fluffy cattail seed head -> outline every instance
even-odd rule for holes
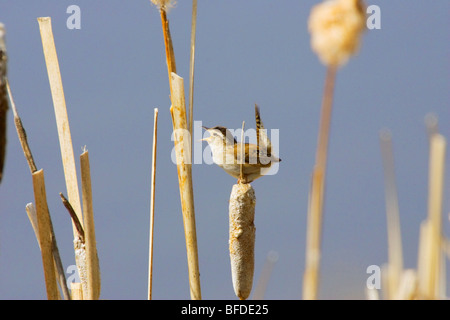
[[[174,7],[174,6],[176,2],[175,0],[149,0],[160,9],[162,9],[166,10]]]
[[[311,34],[311,46],[314,52],[318,55],[321,62],[328,66],[340,66],[346,63],[350,56],[357,52],[359,48],[361,35],[365,27],[365,6],[361,0],[327,0],[313,7],[311,11],[308,23],[308,28]]]

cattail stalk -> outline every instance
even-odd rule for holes
[[[267,255],[266,260],[262,269],[261,274],[255,288],[252,298],[254,300],[262,300],[266,291],[269,279],[273,270],[274,266],[278,259],[278,253],[275,251],[269,251]]]
[[[4,164],[6,155],[7,131],[7,118],[8,104],[6,82],[7,84],[7,55],[5,41],[5,30],[4,25],[0,23],[0,182],[2,181]]]
[[[441,260],[443,252],[442,249],[442,206],[445,165],[445,158],[446,140],[441,134],[433,134],[430,139],[429,183],[428,204],[428,216],[426,221],[424,221],[421,227],[419,254],[419,288],[421,297],[427,299],[439,299],[441,290],[443,273]]]
[[[306,255],[306,262],[303,283],[303,295],[304,299],[312,300],[317,299],[318,291],[321,248],[323,205],[324,190],[329,136],[331,121],[333,95],[336,72],[336,67],[330,66],[327,70],[322,106],[315,166],[313,170],[310,195],[308,207],[307,228]]]
[[[195,53],[196,33],[197,11],[197,0],[193,0],[192,5],[192,10],[191,33],[190,57],[190,63],[189,78],[190,82],[189,91],[189,131],[191,135],[191,146],[193,146],[193,111],[194,89],[194,79],[195,57]],[[191,163],[192,161],[192,157],[193,153],[191,149]]]
[[[156,183],[155,185],[156,171],[156,162],[157,140],[157,128],[158,114],[158,110],[156,107],[154,110],[154,127],[153,138],[152,161],[151,186],[151,191],[150,214],[150,222],[149,245],[149,259],[148,282],[148,300],[152,300],[152,292],[153,258],[153,242],[154,220],[155,196],[155,191]]]
[[[90,172],[89,154],[88,151],[84,151],[80,157],[81,171],[82,193],[83,204],[85,237],[86,253],[87,288],[86,299],[95,300],[99,299],[100,293],[100,271],[96,243],[94,218],[93,211],[92,190]]]
[[[51,17],[41,17],[36,20],[38,20],[49,81],[54,108],[59,139],[62,159],[67,192],[69,200],[79,220],[82,224],[83,218],[77,180],[76,168],[71,136],[62,82],[57,54],[52,30]],[[85,258],[84,245],[80,244],[77,238],[77,230],[73,223],[74,245],[75,255],[80,278],[82,280],[81,274],[85,272]],[[83,283],[83,288],[86,288],[86,283]]]
[[[71,291],[72,299],[75,300],[83,300],[83,292],[81,283],[77,283],[73,282],[71,284]]]
[[[37,218],[39,235],[39,239],[41,251],[47,295],[48,300],[58,300],[59,296],[56,279],[56,275],[53,257],[53,237],[51,229],[51,222],[47,204],[45,187],[44,174],[43,169],[37,171],[32,174]]]
[[[183,217],[187,254],[189,277],[190,291],[191,299],[196,300],[201,298],[200,277],[198,259],[198,253],[195,221],[194,198],[193,193],[191,156],[190,139],[188,132],[186,116],[186,110],[184,94],[184,85],[183,78],[172,72],[172,105],[170,109],[172,119],[174,134],[174,140],[178,174],[181,204]]]
[[[171,82],[172,76],[171,77],[172,72],[176,74],[176,65],[174,52],[172,40],[170,32],[169,23],[167,16],[167,12],[168,8],[172,7],[172,0],[151,0],[151,2],[157,6],[160,12],[161,21],[165,47],[166,59],[168,74],[170,91],[172,95],[172,86]]]
[[[392,299],[397,296],[403,271],[403,260],[401,234],[397,190],[395,179],[394,160],[392,148],[392,141],[390,132],[386,130],[383,130],[380,135],[380,144],[384,168],[385,184],[386,210],[388,237],[388,253],[387,284],[386,294],[388,299]]]
[[[83,221],[82,217],[82,213],[77,180],[76,167],[75,163],[71,136],[65,100],[62,81],[60,72],[58,59],[53,36],[51,21],[51,17],[40,17],[38,20],[42,41],[43,49],[49,80],[54,107],[59,139],[65,178],[68,198],[76,213],[80,221]],[[75,225],[73,227],[74,235],[76,235]]]
[[[34,174],[37,170],[30,148],[28,142],[26,132],[18,113],[11,90],[8,79],[6,79],[6,87],[10,102],[13,112],[15,125],[19,140],[28,164],[31,174]],[[63,267],[52,224],[50,215],[49,218],[49,224],[52,242],[52,251],[55,268],[57,273],[57,277],[63,296],[65,300],[70,300],[70,294],[68,290]],[[26,207],[27,214],[36,236],[40,249],[39,231],[36,211],[34,205],[30,203]]]
[[[37,170],[31,151],[29,146],[26,132],[22,123],[21,119],[18,114],[17,109],[15,105],[9,82],[7,79],[6,84],[7,90],[9,97],[10,102],[12,107],[15,125],[19,140],[22,148],[30,170],[32,174]]]

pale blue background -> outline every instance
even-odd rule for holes
[[[51,16],[64,87],[76,160],[86,145],[90,155],[96,230],[101,270],[103,299],[146,299],[147,279],[151,157],[154,107],[160,109],[154,251],[154,299],[189,299],[185,245],[176,168],[170,160],[172,146],[169,90],[160,18],[157,9],[146,0],[112,1],[22,1],[2,0],[0,4],[0,21],[6,25],[10,83],[38,168],[44,168],[49,206],[63,262],[66,268],[74,264],[72,226],[58,195],[66,192],[55,119],[39,31],[36,17]],[[416,268],[419,228],[427,213],[428,143],[424,120],[425,114],[434,113],[439,117],[441,133],[450,138],[449,53],[450,5],[447,0],[425,1],[380,1],[367,1],[381,7],[381,30],[366,31],[359,54],[338,72],[333,113],[326,190],[320,299],[363,299],[368,265],[384,265],[387,260],[386,224],[382,165],[378,138],[380,129],[389,127],[393,134],[405,263],[407,268]],[[221,125],[237,130],[245,119],[247,128],[254,127],[254,103],[259,103],[266,128],[280,128],[280,156],[283,160],[277,174],[253,182],[257,195],[255,277],[256,284],[269,250],[275,250],[279,256],[268,285],[265,299],[301,299],[305,249],[305,228],[310,176],[314,160],[325,69],[311,51],[306,24],[310,9],[318,1],[198,1],[195,101],[194,119],[208,126]],[[34,201],[31,176],[17,137],[11,111],[8,115],[8,143],[5,175],[0,188],[0,299],[46,299],[40,251],[25,211],[25,204]],[[205,164],[193,166],[196,217],[202,292],[203,299],[235,299],[231,279],[228,249],[228,198],[235,180],[215,166]],[[180,0],[169,16],[179,75],[188,81],[191,2]],[[66,29],[67,7],[75,3],[81,7],[81,30]],[[445,198],[443,209],[444,231],[449,235],[449,164],[447,159]]]

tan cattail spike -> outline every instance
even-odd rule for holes
[[[230,198],[229,209],[229,246],[233,286],[235,293],[241,300],[247,299],[252,289],[254,269],[255,228],[254,223],[255,207],[256,201],[254,189],[250,184],[246,184],[238,183],[233,186]]]

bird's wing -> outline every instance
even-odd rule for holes
[[[269,153],[264,150],[260,150],[257,145],[253,144],[245,143],[245,165],[255,165],[257,164],[263,167],[270,166],[272,161],[274,160]],[[237,163],[240,163],[241,159],[241,145],[238,143],[235,150],[236,154]]]

